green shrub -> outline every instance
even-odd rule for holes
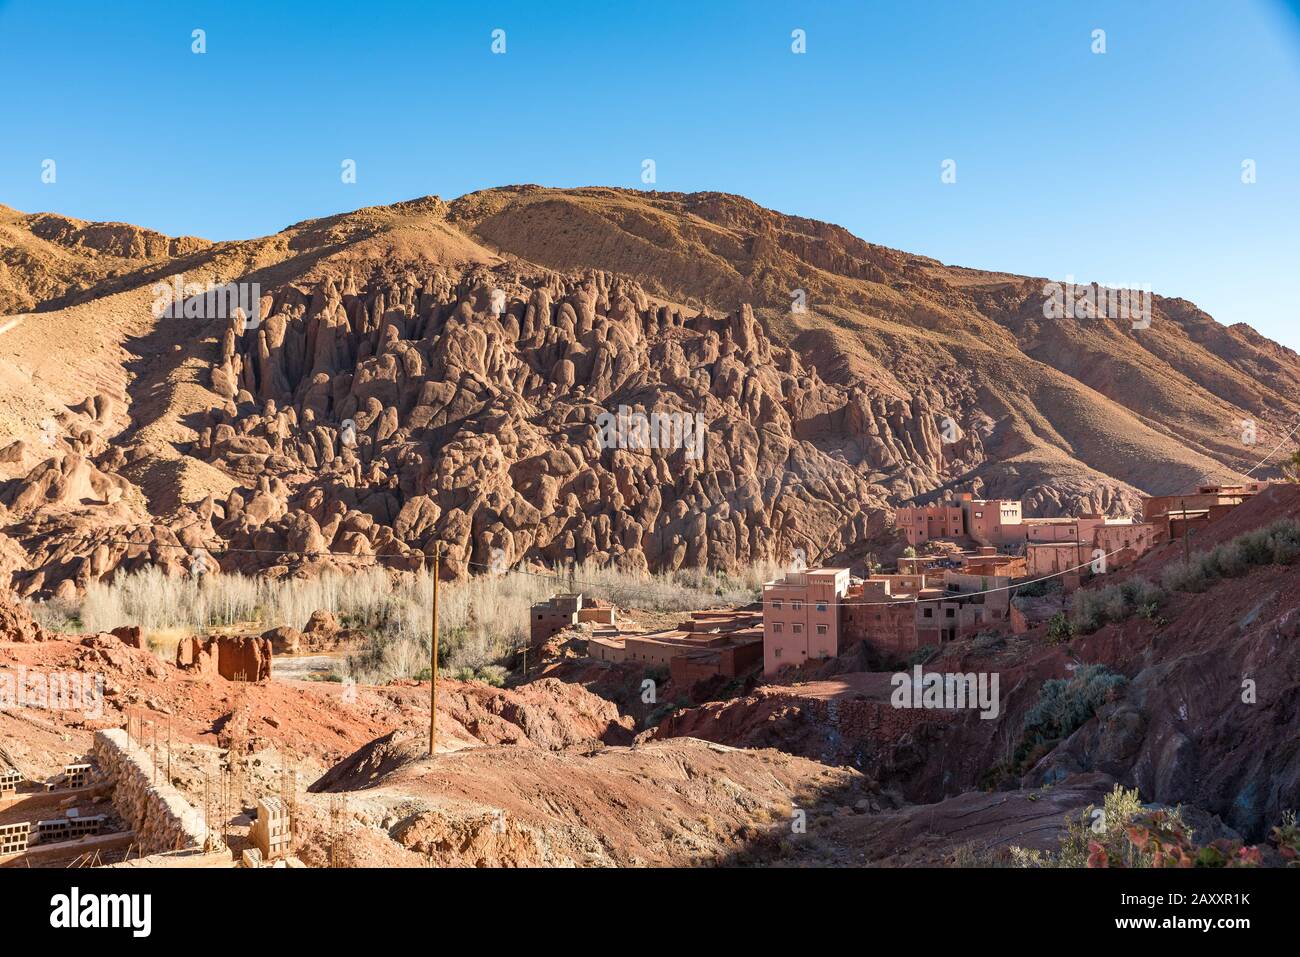
[[[1002,646],[1005,642],[1006,636],[1001,632],[994,630],[984,630],[977,633],[971,640],[972,648],[980,650],[991,650]]]
[[[919,664],[924,664],[933,657],[937,650],[935,646],[926,645],[918,648],[909,656],[906,663],[909,668]]]
[[[1017,766],[1027,764],[1031,757],[1045,752],[1070,735],[1092,717],[1100,706],[1117,695],[1127,682],[1126,677],[1114,673],[1101,664],[1080,666],[1069,679],[1050,679],[1042,684],[1038,700],[1024,717],[1022,741],[1016,753]]]
[[[1063,612],[1059,612],[1048,621],[1047,638],[1049,643],[1054,644],[1069,640],[1075,634],[1075,626]]]
[[[1164,571],[1162,581],[1167,589],[1192,593],[1200,592],[1219,579],[1239,577],[1254,567],[1273,564],[1290,564],[1300,558],[1300,523],[1290,519],[1283,519],[1263,528],[1244,533],[1205,552],[1191,556],[1188,560],[1171,564]]]
[[[1015,586],[1015,593],[1016,597],[1032,598],[1044,596],[1062,590],[1062,585],[1059,578],[1044,578],[1022,585]]]
[[[493,687],[504,687],[507,672],[505,668],[497,665],[488,665],[480,668],[464,666],[453,670],[452,677],[458,681],[467,682],[477,682],[487,684]]]
[[[1133,578],[1116,585],[1111,585],[1101,589],[1081,590],[1075,594],[1072,612],[1072,622],[1076,633],[1087,634],[1095,631],[1108,622],[1119,622],[1139,613],[1150,619],[1166,598],[1162,589],[1143,578]]]
[[[1056,862],[1058,866],[1119,868],[1259,867],[1263,859],[1261,849],[1235,840],[1221,839],[1199,846],[1193,840],[1194,832],[1184,821],[1179,808],[1147,808],[1141,804],[1137,790],[1127,791],[1117,784],[1106,798],[1102,809],[1089,806],[1077,820],[1069,821]]]

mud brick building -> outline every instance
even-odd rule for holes
[[[799,665],[810,659],[823,659],[837,655],[840,645],[840,605],[849,591],[851,571],[847,568],[820,568],[788,573],[783,579],[765,583],[763,591],[763,657],[765,674],[773,674],[786,665]]]
[[[947,568],[922,574],[873,575],[865,579],[847,577],[842,569],[818,569],[788,575],[783,582],[766,585],[764,605],[764,674],[776,674],[783,666],[835,655],[863,640],[880,653],[902,660],[924,645],[937,645],[991,627],[1009,623],[1010,607],[1007,575],[973,574],[963,569]],[[814,599],[809,582],[835,582],[822,600]],[[836,643],[833,649],[826,640],[833,635]],[[835,617],[835,625],[820,619]]]
[[[859,641],[867,641],[874,649],[901,659],[907,657],[918,648],[915,617],[916,597],[924,587],[924,576],[913,590],[895,594],[892,579],[904,576],[874,576],[866,581],[858,580],[851,585],[842,608],[841,652]]]
[[[750,645],[750,652],[740,651],[739,660],[743,661],[752,656],[754,664],[761,655],[762,620],[760,611],[697,611],[672,629],[636,635],[629,635],[624,638],[625,660],[644,664],[671,667],[673,660],[685,654],[706,651],[715,652]],[[734,653],[728,657],[728,661],[737,660]],[[730,677],[735,675],[734,670],[726,675]]]
[[[1237,485],[1201,485],[1194,492],[1150,497],[1143,499],[1142,522],[1159,525],[1165,539],[1178,539],[1188,532],[1212,523],[1252,496],[1266,489],[1270,483],[1264,480]]]
[[[573,627],[581,622],[610,625],[615,625],[615,609],[609,602],[588,598],[579,593],[563,593],[554,595],[545,601],[536,603],[530,609],[530,638],[533,645],[541,644],[558,632]]]
[[[961,539],[967,537],[964,511],[960,506],[952,503],[940,503],[928,505],[898,508],[895,513],[895,527],[903,534],[910,545],[917,546],[936,539]]]
[[[646,667],[668,667],[674,684],[688,688],[697,681],[716,676],[734,678],[757,666],[763,658],[763,620],[761,611],[741,609],[696,612],[672,629],[637,634],[621,633],[614,629],[593,634],[588,641],[588,656],[594,660],[616,664],[633,663]]]

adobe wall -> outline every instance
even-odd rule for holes
[[[720,673],[720,666],[716,655],[701,656],[679,655],[670,661],[670,674],[674,686],[689,691],[697,682],[710,679]]]
[[[919,647],[915,617],[916,602],[901,601],[880,604],[852,603],[842,606],[842,640],[840,651],[845,650],[860,641],[865,641],[878,651],[896,658],[905,658]]]
[[[219,676],[228,680],[258,682],[270,679],[273,653],[271,641],[265,637],[221,635],[204,638],[192,637],[181,640],[177,646],[176,665],[183,670],[191,670],[208,677]]]
[[[135,847],[144,855],[170,851],[202,848],[207,832],[202,813],[190,805],[176,788],[161,780],[155,786],[153,764],[147,751],[130,741],[124,728],[96,732],[92,752],[99,774],[112,785],[111,799],[118,812],[135,834]]]
[[[961,712],[953,710],[910,708],[896,708],[888,701],[865,699],[809,699],[803,702],[813,719],[832,725],[844,737],[850,739],[867,739],[878,744],[895,744],[924,724],[950,722],[961,716]]]

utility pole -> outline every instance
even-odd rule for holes
[[[431,709],[429,747],[429,754],[432,758],[436,752],[436,718],[437,706],[436,693],[438,669],[438,642],[439,636],[438,613],[440,543],[434,542],[433,569],[431,667],[431,686],[430,705]]]
[[[1185,565],[1190,566],[1189,535],[1189,526],[1185,504],[1185,500],[1180,500],[1181,517],[1184,523],[1184,534],[1183,538],[1184,548],[1184,557]]]

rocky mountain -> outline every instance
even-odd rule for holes
[[[206,548],[224,570],[296,572],[354,560],[415,568],[440,541],[450,576],[519,560],[543,564],[589,559],[637,568],[735,567],[762,560],[851,558],[893,544],[889,506],[955,488],[1026,499],[1030,513],[1131,512],[1139,495],[1242,477],[1300,414],[1300,358],[1243,325],[1224,327],[1184,300],[1152,297],[1149,327],[1103,318],[1044,318],[1044,280],[962,269],[861,241],[840,227],[776,213],[736,196],[510,186],[446,201],[428,198],[299,223],[267,238],[212,244],[126,227],[1,211],[0,306],[15,313],[0,320],[0,568],[22,594],[68,594],[92,579],[152,562],[181,570]],[[243,309],[202,294],[208,284],[238,283]],[[157,314],[170,289],[195,283],[177,308]],[[649,443],[636,415],[657,416]]]

